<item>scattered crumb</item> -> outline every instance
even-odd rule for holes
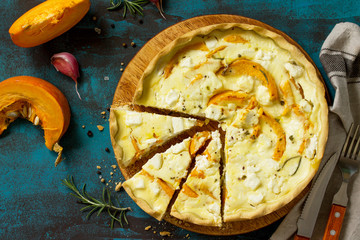
[[[150,230],[151,226],[150,225],[146,227],[145,228],[146,231]]]
[[[110,182],[111,182],[111,180],[107,181]]]
[[[97,125],[97,127],[99,131],[103,131],[104,129],[104,127],[100,125]]]
[[[125,70],[122,68],[120,68],[120,71],[123,72]]]
[[[101,29],[96,27],[94,29],[97,34],[101,34]]]
[[[136,44],[133,42],[131,42],[131,46],[134,47],[136,47]]]
[[[161,234],[159,235],[164,236],[170,236],[170,232],[166,231],[163,231],[159,233]]]
[[[102,116],[103,119],[107,118],[105,117],[107,116]]]
[[[107,113],[104,111],[102,111],[101,114],[104,115]]]
[[[112,168],[115,169],[118,167],[115,165],[111,165]]]
[[[102,177],[101,182],[104,183],[105,181],[104,177],[103,179]]]
[[[124,62],[121,62],[121,66],[124,66]]]
[[[184,237],[189,237],[189,234],[188,234]]]
[[[156,231],[153,231],[154,234],[156,234]]]
[[[114,173],[112,172],[110,172],[111,177]]]
[[[107,186],[110,184],[106,183],[106,187]]]
[[[101,170],[101,167],[99,166],[97,166],[97,169]]]
[[[95,17],[94,15],[92,18],[93,21],[96,21],[97,19],[96,15]]]
[[[120,182],[116,185],[115,190],[116,191],[118,191],[116,192],[120,191],[121,187],[122,187],[122,183]],[[146,230],[146,229],[145,228],[145,230]]]
[[[107,77],[106,75],[104,78],[105,81],[108,81],[109,79],[108,75]]]
[[[85,125],[82,125],[83,130],[85,127]]]
[[[121,45],[125,48],[128,46],[126,45],[128,44],[124,43]]]

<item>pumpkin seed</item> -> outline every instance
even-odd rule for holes
[[[38,125],[40,120],[38,116],[36,116],[34,120],[34,125],[37,126]]]
[[[27,117],[27,107],[25,106],[23,106],[22,113],[23,117]]]
[[[32,109],[30,105],[28,109],[28,113],[27,117],[30,118],[32,114]]]
[[[7,117],[14,118],[15,118],[19,117],[20,113],[15,111],[13,112],[8,112],[6,113]]]

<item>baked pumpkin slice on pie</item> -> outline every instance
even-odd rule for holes
[[[216,131],[211,133],[211,140],[202,154],[196,156],[195,161],[195,165],[182,187],[171,209],[171,215],[179,219],[199,225],[210,226],[221,226],[222,222],[221,211],[221,199],[220,195],[221,189],[220,171],[221,153],[222,148],[220,138],[220,133]]]
[[[204,145],[207,138],[201,137],[200,138],[198,133],[194,138],[188,138],[179,143],[174,145],[162,153],[157,153],[143,165],[141,171],[123,183],[123,187],[132,199],[146,212],[157,219],[161,221],[176,189],[178,189],[182,179],[186,177],[193,157],[200,148]],[[190,146],[197,146],[195,148]]]
[[[224,222],[257,218],[273,212],[289,203],[304,190],[315,174],[323,156],[328,132],[328,113],[324,87],[315,67],[299,48],[277,33],[263,27],[242,23],[213,25],[195,30],[179,38],[164,48],[150,63],[140,80],[133,99],[134,104],[175,111],[218,121],[226,133],[224,151],[225,156],[223,189],[224,205]]]
[[[137,160],[147,154],[153,147],[161,145],[185,131],[197,126],[201,126],[204,124],[202,121],[191,118],[176,117],[146,112],[139,112],[132,110],[130,106],[126,105],[125,106],[113,107],[110,111],[110,135],[112,139],[115,155],[119,166],[123,167],[127,167],[132,164]]]

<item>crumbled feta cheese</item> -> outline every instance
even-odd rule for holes
[[[159,185],[155,182],[153,182],[150,184],[150,188],[151,190],[154,194],[156,196],[160,193],[161,189]]]
[[[261,183],[259,178],[257,177],[255,173],[249,173],[246,178],[244,182],[245,186],[250,188],[250,189],[254,190],[259,187],[260,183]]]
[[[205,40],[205,43],[208,48],[211,49],[215,47],[217,43],[217,39],[214,37],[209,37],[209,38]]]
[[[199,169],[203,169],[201,170],[208,168],[209,166],[210,165],[206,155],[198,155],[196,158],[196,167]]]
[[[172,123],[173,129],[175,134],[184,130],[184,122],[182,118],[172,118]]]
[[[128,112],[126,115],[125,123],[127,126],[138,125],[142,124],[142,117],[140,113],[134,112]]]
[[[152,163],[151,164],[155,169],[159,169],[162,167],[163,161],[162,159],[162,155],[158,153],[159,154],[156,154],[148,161]]]
[[[311,138],[310,137],[310,141],[306,149],[306,152],[305,153],[306,157],[310,159],[314,158],[315,154],[316,154],[317,144],[318,142],[317,137],[316,135]]]
[[[273,56],[273,53],[271,52],[264,52],[260,49],[255,56],[255,59],[266,61],[268,61],[272,60]]]
[[[252,76],[247,75],[243,75],[239,77],[236,83],[238,89],[236,90],[241,90],[247,93],[249,93],[253,90],[254,86],[255,78]]]
[[[265,169],[268,169],[272,171],[276,170],[276,171],[280,169],[280,165],[278,161],[276,161],[271,158],[266,158],[262,160],[262,164],[265,166]]]
[[[142,178],[138,178],[135,184],[135,188],[138,189],[144,189],[145,187],[145,183],[143,179]]]
[[[288,62],[287,64],[286,62],[284,66],[286,70],[287,70],[291,77],[295,78],[299,77],[303,74],[304,70],[303,67],[293,64]]]
[[[183,149],[184,151],[186,147],[184,142],[180,142],[182,143],[179,143],[171,147],[171,149],[172,153],[177,154],[183,151]]]
[[[180,95],[180,94],[177,90],[171,89],[167,95],[165,100],[168,105],[171,106],[175,105],[176,102],[178,102]]]
[[[182,58],[179,64],[180,67],[185,67],[190,68],[194,66],[193,63],[192,59],[189,57],[184,57],[186,58]]]
[[[262,85],[259,85],[257,89],[256,96],[256,98],[261,105],[269,105],[271,101],[270,98],[270,96],[268,88]]]
[[[255,193],[249,194],[248,198],[249,204],[256,206],[257,205],[262,202],[263,198],[263,197],[262,193],[258,192],[260,193]]]
[[[155,138],[151,138],[146,140],[143,142],[147,145],[150,145],[151,146],[159,140]]]
[[[213,104],[209,105],[205,110],[205,113],[206,117],[214,120],[220,120],[222,116],[222,111],[220,107]]]
[[[311,112],[312,108],[312,106],[306,99],[302,99],[299,104],[302,109],[306,112],[308,113]]]

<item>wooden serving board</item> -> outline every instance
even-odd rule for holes
[[[195,17],[176,24],[162,31],[146,43],[129,63],[124,72],[117,86],[113,100],[113,104],[122,103],[128,103],[132,101],[138,82],[149,63],[164,47],[182,35],[199,28],[214,24],[229,23],[244,23],[261,26],[281,35],[289,42],[298,47],[315,67],[321,80],[323,81],[320,73],[307,53],[292,39],[284,33],[270,26],[256,20],[236,15],[205,15],[203,16]],[[255,219],[226,223],[221,227],[216,227],[202,226],[190,223],[174,218],[167,213],[164,219],[173,224],[184,229],[199,233],[211,235],[235,235],[250,232],[266,226],[278,220],[287,214],[308,191],[310,187],[308,186],[292,201],[285,206],[272,213]],[[120,168],[125,178],[128,179],[138,171],[144,162],[144,160],[127,168]],[[330,95],[326,93],[327,98]]]

